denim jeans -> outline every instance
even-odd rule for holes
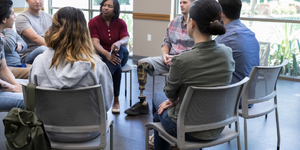
[[[10,110],[14,107],[25,109],[23,97],[23,93],[17,93],[2,91],[0,89],[0,110]],[[28,84],[28,80],[21,79],[17,79],[17,80],[19,83],[22,82],[27,82]]]
[[[168,100],[168,99],[163,92],[157,92],[159,93],[155,93],[155,94],[152,101],[153,103],[153,122],[160,122],[167,133],[175,137],[177,137],[177,125],[168,115],[168,110],[164,110],[162,114],[158,115],[157,111],[159,107],[158,106],[165,101]],[[163,139],[159,136],[157,131],[155,129],[154,132],[154,144],[155,150],[169,150],[170,144]],[[185,139],[188,141],[199,141],[199,140],[187,134],[185,134]]]
[[[111,63],[111,62],[106,59],[106,57],[100,54],[99,54],[102,58],[102,60],[108,67],[112,75],[114,91],[114,95],[115,97],[119,96],[120,86],[121,82],[122,66],[123,66],[127,63],[129,55],[127,48],[125,46],[121,46],[119,51],[118,52],[119,56],[118,56],[121,61],[122,62],[118,65],[115,65]]]
[[[24,63],[28,64],[32,64],[34,60],[38,55],[43,53],[44,51],[48,49],[48,47],[44,46],[40,46],[38,47],[34,50],[26,55],[26,56],[21,59],[21,62]]]

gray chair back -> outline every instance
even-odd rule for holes
[[[99,135],[99,131],[102,133],[106,133],[106,112],[105,103],[103,95],[102,86],[100,85],[95,85],[93,86],[85,87],[73,89],[60,89],[48,88],[37,86],[36,89],[36,107],[35,111],[37,116],[42,120],[45,125],[45,127],[49,126],[68,127],[80,127],[91,126],[95,125],[101,127],[89,132],[94,132],[95,136]],[[60,134],[66,135],[68,134],[62,133],[48,134],[54,132],[47,131],[49,138],[53,137],[58,138]],[[88,136],[92,136],[87,132],[80,132],[77,134],[69,134],[70,138],[76,136],[82,136],[82,134],[86,134]],[[23,89],[25,94],[27,84],[24,84]],[[26,95],[24,95],[25,104],[26,102]],[[60,139],[65,140],[66,139]],[[105,141],[105,139],[102,140]]]
[[[282,63],[281,65],[275,66],[254,66],[251,71],[249,76],[250,78],[249,82],[246,84],[242,95],[242,112],[243,116],[247,117],[248,115],[248,104],[253,104],[267,101],[273,98],[277,95],[276,90],[276,85],[278,77],[283,66],[285,66],[288,62],[289,61],[285,59]],[[277,104],[277,100],[275,98],[275,104]]]
[[[247,77],[240,82],[230,85],[226,86],[214,87],[196,87],[192,86],[188,87],[185,95],[178,115],[177,128],[177,132],[178,144],[184,145],[185,140],[184,136],[186,132],[196,132],[214,129],[220,128],[230,124],[234,122],[238,121],[237,107],[241,94],[244,84],[250,79]]]

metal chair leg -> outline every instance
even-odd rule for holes
[[[113,150],[114,149],[113,146],[113,125],[111,125],[110,128],[110,149]]]
[[[245,142],[244,140],[245,144],[245,150],[248,150],[248,146],[247,135],[247,122],[245,118],[244,119],[244,136]]]
[[[127,72],[125,72],[125,97],[127,97]]]
[[[275,112],[276,119],[277,133],[277,150],[279,150],[280,146],[280,134],[279,121],[278,113],[278,109],[276,107]]]
[[[132,105],[132,70],[130,70],[130,108]]]
[[[239,134],[237,138],[237,142],[238,150],[241,150],[240,138],[240,134]],[[235,128],[236,132],[240,133],[239,129],[239,121],[236,121],[235,124]]]
[[[145,150],[149,150],[149,130],[150,129],[146,128],[146,132],[145,137],[146,135],[145,140]]]

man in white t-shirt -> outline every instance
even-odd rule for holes
[[[28,47],[21,57],[21,62],[23,63],[32,64],[36,56],[37,56],[42,53],[47,49],[46,44],[44,40],[44,37],[45,33],[51,25],[52,23],[52,17],[48,14],[41,10],[43,6],[43,0],[26,0],[29,6],[28,10],[26,10],[17,16],[16,21],[16,28],[17,32],[24,40],[27,44]]]

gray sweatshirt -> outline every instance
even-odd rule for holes
[[[27,44],[25,42],[14,30],[10,29],[7,29],[3,31],[3,33],[5,37],[3,40],[4,40],[4,45],[5,55],[7,66],[21,65],[19,53],[16,50],[15,52],[16,47],[16,43],[19,42],[23,46],[23,50],[22,48],[21,53],[26,51],[27,49]]]
[[[52,49],[48,49],[43,53],[37,56],[34,61],[31,69],[29,75],[29,82],[36,84],[43,87],[50,87],[58,89],[83,87],[101,84],[103,88],[106,110],[109,110],[112,104],[113,96],[113,83],[110,71],[106,65],[99,57],[95,56],[96,62],[95,68],[93,70],[90,62],[83,61],[79,61],[72,63],[65,62],[65,65],[63,66],[61,61],[56,70],[55,66],[50,67],[54,52]],[[89,105],[82,106],[78,106],[85,110],[83,111],[77,112],[77,106],[67,108],[63,108],[59,107],[60,104],[65,103],[69,104],[69,106],[72,106],[72,101],[84,101],[88,102],[90,98],[84,99],[74,99],[70,96],[69,100],[62,101],[56,104],[46,102],[44,103],[49,103],[43,107],[45,107],[42,113],[44,114],[43,118],[50,120],[51,124],[55,124],[72,126],[80,124],[81,125],[89,125],[99,121],[99,115],[100,114],[95,113],[95,109],[98,109],[97,103],[94,99]],[[73,142],[89,140],[94,138],[99,135],[99,131],[98,133],[92,132],[94,133],[74,134],[66,134],[48,133],[49,138],[56,141],[67,142]],[[70,115],[71,113],[73,118],[75,113],[79,118],[86,118],[81,120],[76,120],[70,119]],[[57,107],[49,109],[46,107],[50,105],[57,105]],[[66,110],[71,110],[67,115]],[[63,118],[68,115],[69,117]],[[93,118],[98,118],[98,119],[91,119]]]

